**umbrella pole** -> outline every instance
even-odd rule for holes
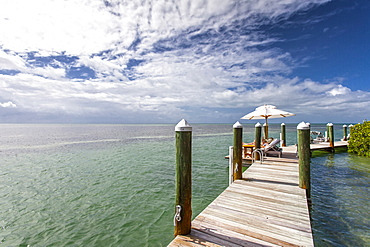
[[[264,128],[265,139],[268,139],[268,119],[269,118],[265,117],[266,126]]]

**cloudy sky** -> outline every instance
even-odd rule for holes
[[[161,0],[0,0],[0,122],[54,123],[176,123],[183,118],[192,123],[233,123],[259,105],[270,104],[298,115],[286,119],[286,122],[357,122],[370,118],[370,51],[369,47],[370,27],[370,1],[363,0]]]

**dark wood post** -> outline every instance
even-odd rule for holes
[[[281,126],[281,137],[282,145],[280,146],[285,147],[286,147],[286,128],[285,123],[282,123]]]
[[[186,235],[190,233],[191,229],[191,222],[192,210],[191,206],[192,190],[192,127],[183,119],[177,124],[175,128],[176,134],[176,198],[175,202],[174,233],[175,236],[180,235]]]
[[[310,125],[307,123],[301,122],[297,127],[298,150],[299,164],[299,187],[303,189],[306,189],[308,197],[309,199],[310,195],[310,162],[311,158],[310,145]]]
[[[261,148],[261,139],[262,129],[262,125],[259,123],[258,122],[255,126],[255,150]],[[256,152],[254,153],[255,157],[255,160],[259,160],[263,157],[260,157],[260,153]]]
[[[334,128],[333,123],[328,123],[327,126],[328,130],[328,134],[330,147],[332,150],[333,153],[335,149],[334,148]]]
[[[341,140],[346,141],[347,141],[347,125],[343,125],[343,139]]]
[[[242,138],[243,126],[238,122],[236,122],[233,126],[234,139],[233,142],[233,180],[242,179]]]

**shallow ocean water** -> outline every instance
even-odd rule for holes
[[[313,201],[311,213],[312,217],[312,226],[314,234],[315,246],[370,246],[370,158],[362,157],[344,152],[321,155],[312,159],[311,163],[312,185],[312,201]]]
[[[173,239],[173,226],[175,179],[174,125],[17,125],[1,124],[0,129],[1,136],[0,145],[0,244],[4,246],[165,246]],[[369,160],[355,157],[346,153],[334,154],[324,154],[312,159],[313,185],[313,209],[312,213],[315,242],[319,246],[347,246],[348,242],[352,246],[365,246],[370,243],[369,236],[365,230],[369,229],[369,213],[363,211],[369,207]],[[197,215],[227,187],[228,163],[223,157],[228,154],[228,146],[232,145],[232,124],[194,124],[193,132],[193,218]],[[254,124],[244,124],[244,141],[248,142],[254,140]],[[296,124],[287,124],[288,144],[296,144]],[[272,137],[279,137],[280,124],[271,124],[270,131]],[[325,130],[325,125],[313,125],[310,129]],[[340,139],[341,129],[335,132]]]

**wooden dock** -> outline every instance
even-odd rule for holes
[[[318,150],[325,151],[332,151],[332,149],[329,142],[320,142],[322,143],[318,143],[310,144],[310,147],[311,151],[320,151]],[[295,145],[290,145],[292,146],[282,147],[283,151],[283,153],[293,153],[297,154],[297,146]],[[338,142],[334,142],[335,149],[336,148],[343,148],[348,147],[348,142],[346,141],[336,141]],[[249,155],[249,157],[243,157],[243,163],[247,164],[251,164],[252,159]],[[225,156],[225,159],[229,159],[229,155]]]
[[[299,188],[299,178],[297,152],[297,146],[283,147],[283,158],[267,157],[262,162],[256,160],[243,174],[243,179],[235,181],[202,212],[192,221],[192,227],[190,235],[178,235],[168,246],[226,246],[230,247],[243,246],[314,246],[308,204],[305,190]],[[319,143],[310,145],[311,150],[331,150],[329,143]],[[348,142],[335,142],[335,147],[346,147]]]
[[[310,144],[310,147],[311,151],[319,150],[330,151],[331,151],[330,143],[328,142],[322,142],[318,143]],[[292,146],[284,147],[283,148],[283,153],[297,153],[297,146],[293,145]],[[335,148],[346,147],[348,146],[348,142],[346,141],[335,141],[334,144]]]
[[[313,241],[306,195],[305,190],[298,188],[298,165],[295,153],[285,153],[282,158],[267,157],[262,164],[258,161],[250,166],[243,174],[243,179],[234,182],[202,212],[192,222],[192,229],[190,234],[185,236],[177,236],[168,246],[286,246],[313,246]]]

